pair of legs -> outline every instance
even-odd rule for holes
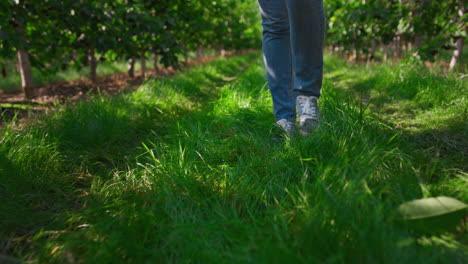
[[[296,120],[296,100],[298,96],[319,97],[322,84],[323,66],[323,47],[325,27],[325,18],[323,6],[323,0],[258,0],[262,18],[263,32],[263,49],[268,81],[273,100],[274,114],[276,119],[292,121]]]

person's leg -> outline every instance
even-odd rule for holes
[[[290,24],[292,63],[295,77],[293,89],[297,95],[313,96],[319,98],[322,84],[323,66],[323,47],[325,28],[325,18],[323,4],[323,0],[286,0],[287,8]]]
[[[296,113],[295,98],[292,89],[292,71],[290,43],[290,29],[287,8],[284,0],[258,0],[262,17],[263,33],[263,44],[264,60],[267,73],[268,82],[273,101],[274,115],[277,120],[285,119],[289,121],[294,121]]]
[[[323,47],[325,28],[325,18],[323,6],[323,0],[285,0],[286,2],[290,24],[292,63],[294,71],[294,91],[297,96],[296,102],[299,121],[300,133],[305,136],[309,134],[319,123],[320,116],[318,104],[318,98],[321,92],[323,69]]]

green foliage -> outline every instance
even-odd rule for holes
[[[8,1],[3,1],[0,4],[0,15],[1,13],[0,20],[0,58],[12,58],[14,43],[15,45],[14,37],[7,33],[12,31],[12,28],[10,22],[12,11],[12,2]]]
[[[414,42],[417,50],[423,60],[433,60],[435,55],[443,49],[454,49],[454,39],[466,35],[466,30],[460,22],[466,20],[466,15],[462,18],[457,15],[461,2],[457,0],[442,1],[428,0],[410,0],[406,1],[396,0],[334,0],[325,2],[328,19],[328,33],[327,38],[329,44],[342,47],[349,52],[353,50],[359,53],[370,54],[373,43],[387,45],[397,38],[404,42]]]
[[[259,46],[260,30],[259,17],[255,2],[244,0],[220,0],[216,1],[198,0],[184,1],[180,0],[162,1],[122,0],[117,1],[105,0],[61,1],[57,0],[43,1],[21,1],[17,4],[10,0],[0,4],[0,58],[13,58],[15,50],[19,45],[24,45],[29,54],[33,66],[49,73],[55,73],[62,69],[72,65],[79,68],[87,64],[88,51],[93,49],[101,61],[108,60],[123,59],[133,56],[140,56],[148,52],[159,55],[161,62],[167,66],[177,66],[179,55],[189,52],[185,47],[194,50],[200,46],[212,49],[222,47],[232,50],[240,50]],[[24,34],[19,34],[18,25],[24,26]]]

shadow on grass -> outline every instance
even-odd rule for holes
[[[360,69],[356,69],[338,74],[335,81],[339,83],[338,88],[341,94],[347,94],[357,100],[377,114],[376,118],[381,122],[388,125],[401,136],[401,149],[414,158],[414,163],[420,171],[422,179],[434,183],[447,177],[445,170],[455,169],[467,171],[466,156],[468,147],[467,136],[468,127],[466,121],[466,114],[463,108],[457,110],[450,104],[460,100],[467,86],[459,79],[453,76],[439,76],[421,68],[402,65],[392,69],[385,67],[369,69],[370,74]],[[454,112],[448,112],[439,117],[436,109],[443,109],[451,106]],[[342,72],[344,66],[339,67],[338,62],[334,71]],[[349,80],[354,74],[360,78]],[[436,128],[434,124],[439,124]]]
[[[425,179],[433,183],[437,182],[445,177],[443,170],[458,169],[466,172],[468,169],[466,158],[468,151],[468,125],[465,118],[458,116],[445,119],[441,128],[418,129],[417,131],[411,131],[400,129],[400,134],[407,144],[408,151],[416,154],[417,162],[415,163],[423,165],[422,170],[424,175],[422,175]]]
[[[7,263],[21,263],[23,262],[7,256],[15,256],[28,255],[28,251],[35,248],[34,234],[42,229],[53,230],[62,229],[66,228],[66,216],[63,212],[72,211],[80,208],[84,205],[78,199],[81,187],[76,184],[77,180],[67,176],[58,175],[51,171],[46,171],[39,166],[29,169],[22,167],[27,162],[19,162],[6,153],[4,149],[0,149],[0,196],[2,201],[0,205],[0,262],[5,261],[12,261]],[[33,154],[31,158],[35,158]]]
[[[403,140],[402,144],[402,148],[406,150],[409,155],[419,154],[416,164],[424,165],[423,173],[428,175],[421,175],[427,180],[433,180],[438,178],[437,174],[442,170],[452,168],[458,168],[464,171],[468,168],[466,164],[466,158],[468,146],[467,135],[468,128],[466,120],[466,114],[460,113],[448,116],[442,120],[435,119],[423,122],[440,122],[440,128],[429,128],[427,123],[405,125],[404,119],[408,121],[417,117],[416,111],[421,111],[423,107],[413,104],[405,95],[398,99],[389,94],[376,97],[371,99],[371,108],[379,114],[380,121],[387,124],[395,129],[401,136]],[[385,117],[386,115],[396,115],[401,122],[395,123]],[[432,171],[436,167],[440,167],[436,171]],[[362,84],[358,84],[357,87],[363,87]],[[389,103],[393,106],[384,106]],[[362,100],[362,96],[356,99]],[[398,101],[402,102],[399,107]],[[416,95],[411,96],[413,99]],[[424,102],[419,105],[424,105]]]

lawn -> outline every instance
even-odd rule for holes
[[[461,225],[454,231],[431,235],[417,234],[397,220],[396,208],[403,202],[419,198],[447,195],[468,203],[468,178],[465,158],[467,146],[467,76],[429,71],[413,61],[399,64],[351,65],[335,57],[327,56],[323,95],[319,102],[322,112],[322,123],[309,137],[283,138],[273,124],[272,108],[260,53],[218,60],[180,73],[172,78],[149,80],[136,91],[123,93],[114,97],[97,96],[93,99],[63,106],[58,110],[22,123],[12,122],[0,130],[0,262],[29,263],[466,263],[468,259],[467,225]]]

